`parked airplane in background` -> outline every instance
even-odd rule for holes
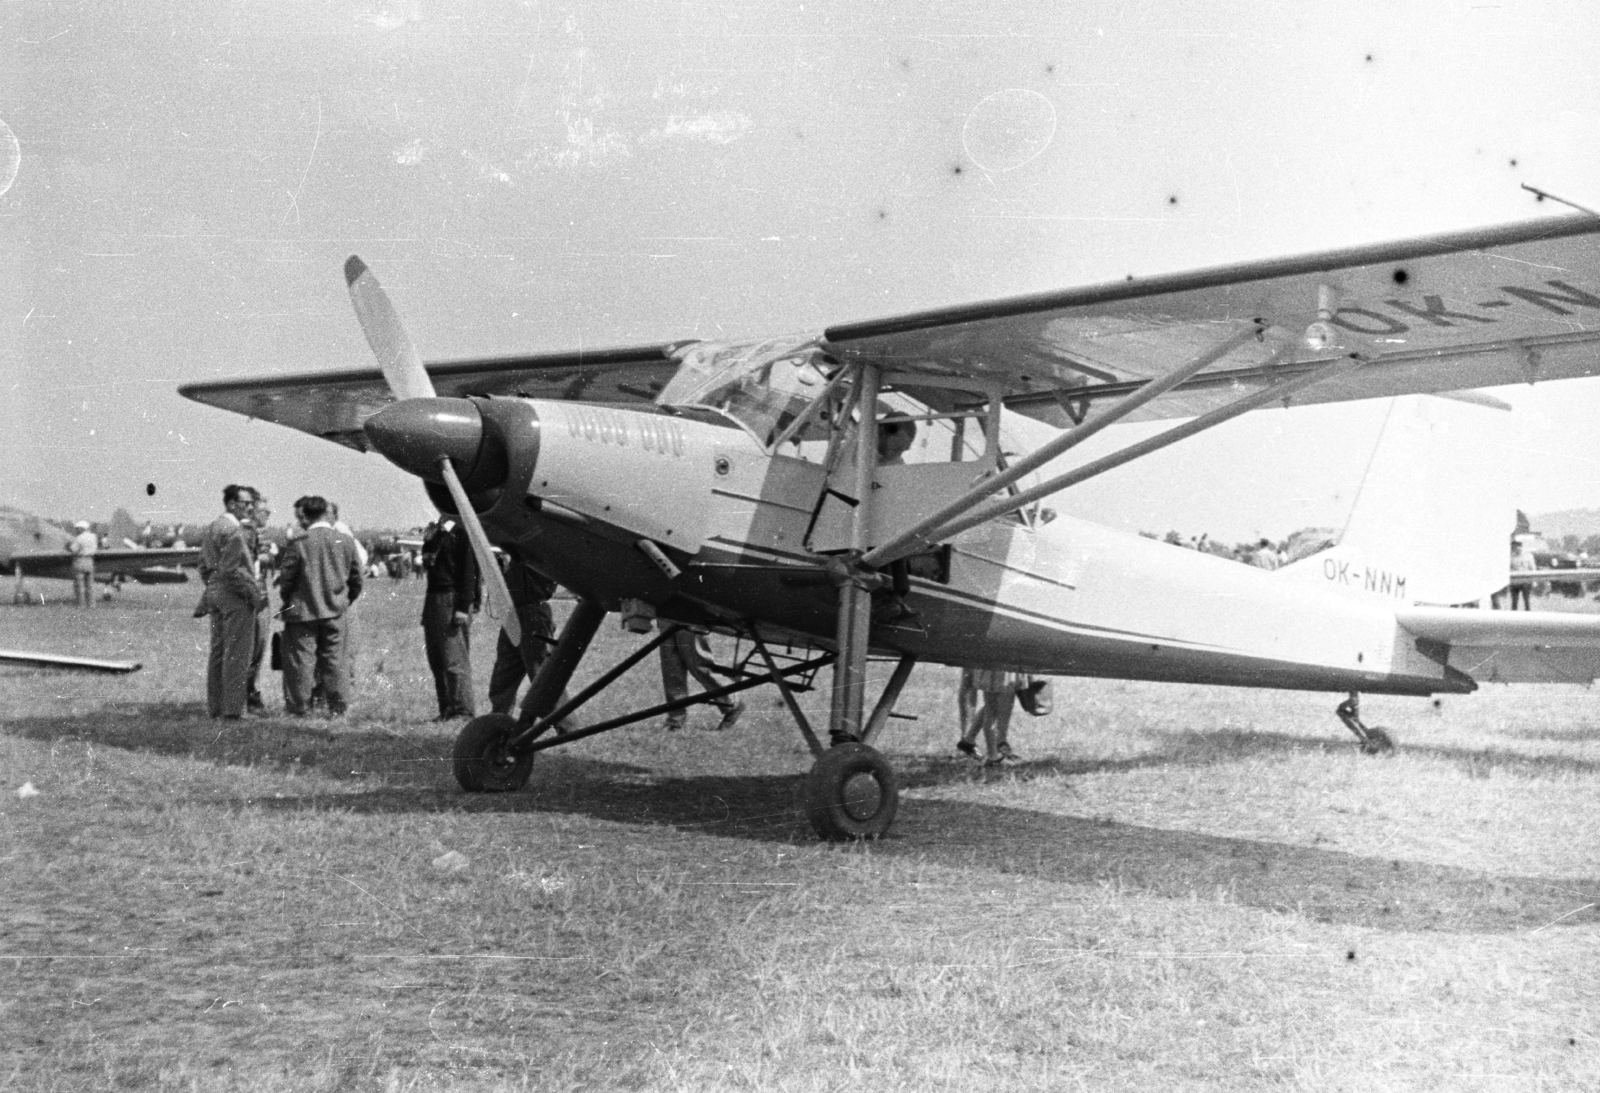
[[[775,682],[816,759],[806,784],[810,820],[823,837],[874,837],[890,827],[899,797],[893,769],[873,746],[917,661],[1030,672],[1332,691],[1349,695],[1336,711],[1367,752],[1389,750],[1391,740],[1359,719],[1358,693],[1470,692],[1482,681],[1593,680],[1600,672],[1600,617],[1437,607],[1482,599],[1505,584],[1511,509],[1471,511],[1472,534],[1449,551],[1432,550],[1425,527],[1349,529],[1337,547],[1271,572],[1050,513],[1038,503],[1051,494],[1253,409],[1600,375],[1600,219],[1585,215],[1051,293],[839,326],[817,333],[746,343],[686,343],[423,366],[382,287],[358,258],[345,264],[351,299],[382,369],[186,385],[186,397],[383,455],[420,478],[440,510],[460,513],[490,583],[489,609],[514,641],[521,637],[489,540],[516,550],[579,598],[518,719],[495,715],[469,721],[455,744],[455,775],[472,792],[524,786],[535,752],[678,708],[668,703],[561,735],[548,731],[665,639],[660,635],[565,703],[559,697],[608,611],[644,632],[656,617],[739,635],[750,647],[739,678],[713,695]],[[1112,423],[1166,418],[1189,420],[1064,472],[1046,465]],[[1004,412],[1027,414],[1064,431],[1009,466],[998,441]],[[788,682],[833,665],[827,741],[809,726]],[[895,664],[868,714],[869,657]]]
[[[71,579],[72,556],[68,549],[72,534],[35,515],[7,506],[0,506],[0,572],[10,572],[15,578],[14,600],[22,598],[25,577]],[[181,566],[196,566],[199,559],[199,548],[142,548],[124,540],[124,545],[100,548],[95,555],[96,581],[113,582],[128,579],[141,583],[180,583],[188,579]],[[118,511],[127,526],[132,526],[125,513]]]

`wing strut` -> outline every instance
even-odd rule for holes
[[[1335,360],[1227,404],[1166,431],[1015,494],[983,503],[981,497],[966,501],[965,515],[956,515],[934,529],[918,533],[908,541],[905,535],[898,536],[890,543],[900,543],[891,555],[887,543],[863,556],[862,565],[881,566],[910,555],[926,545],[941,541],[990,519],[1022,508],[1029,504],[1254,409],[1289,396],[1302,389],[1366,364],[1365,358],[1354,354]]]
[[[1094,421],[1068,431],[992,477],[985,479],[963,495],[871,551],[863,559],[864,564],[876,566],[916,553],[941,537],[930,534],[990,496],[1005,488],[1144,405],[1166,393],[1252,339],[1260,336],[1266,326],[1258,321],[1163,377],[1147,382]],[[1268,363],[1269,367],[1288,353],[1292,346],[1286,344]]]
[[[857,504],[853,513],[852,548],[843,564],[829,569],[835,576],[839,596],[836,620],[837,659],[834,664],[830,711],[830,733],[833,743],[860,740],[864,727],[865,693],[872,605],[871,593],[881,582],[881,576],[862,569],[858,561],[866,551],[873,507],[873,480],[878,463],[876,409],[882,374],[877,365],[859,363],[853,392],[858,416],[855,459]]]

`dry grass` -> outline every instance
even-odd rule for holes
[[[1359,758],[1332,714],[1335,696],[1063,680],[1054,716],[1015,725],[1025,766],[991,777],[952,758],[953,677],[924,668],[883,743],[908,783],[894,837],[871,846],[819,846],[793,805],[807,755],[774,698],[758,691],[747,722],[731,735],[629,728],[541,756],[526,792],[469,799],[454,789],[420,651],[417,586],[383,583],[361,606],[356,717],[340,724],[265,718],[225,732],[202,715],[203,624],[189,618],[192,590],[135,589],[110,609],[0,608],[0,645],[144,659],[146,670],[126,679],[0,668],[0,1088],[27,1090],[839,1089],[1566,1090],[1599,1087],[1600,697],[1584,689],[1504,689],[1444,702],[1367,698],[1365,713],[1397,731],[1403,750],[1389,761]],[[649,665],[622,681],[607,708],[654,696],[659,686]],[[637,640],[607,629],[599,653],[614,655]]]

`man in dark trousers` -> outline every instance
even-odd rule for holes
[[[442,516],[424,539],[422,552],[427,581],[422,619],[428,664],[435,680],[440,721],[475,716],[469,642],[471,618],[478,602],[479,571],[465,530],[454,516]]]
[[[342,652],[345,634],[345,613],[362,591],[363,575],[352,538],[335,531],[327,519],[327,500],[315,495],[300,498],[295,504],[296,520],[307,534],[294,540],[283,557],[279,584],[283,601],[283,658],[285,709],[290,716],[306,716],[314,684],[319,686],[327,702],[330,716],[341,717],[347,712]]]
[[[270,599],[268,593],[267,545],[260,535],[270,521],[271,511],[266,498],[252,487],[251,492],[255,499],[254,508],[249,519],[242,522],[242,529],[255,562],[258,586],[261,594],[260,605],[255,617],[255,645],[249,669],[247,709],[253,712],[264,712],[265,706],[258,684],[265,652],[269,646],[271,638],[271,617],[268,610]]]
[[[502,628],[499,632],[495,662],[489,682],[489,698],[493,712],[511,714],[516,703],[517,693],[523,679],[533,680],[551,648],[554,631],[554,619],[549,601],[556,590],[556,584],[524,562],[514,546],[507,546],[506,582],[520,624],[522,640],[520,645],[513,645]],[[574,728],[575,716],[558,725],[558,731],[564,732]],[[564,692],[557,703],[564,703],[569,696]]]
[[[207,587],[202,601],[209,617],[211,637],[207,674],[207,705],[209,716],[235,720],[243,716],[247,700],[250,664],[254,650],[256,613],[265,598],[257,579],[253,552],[243,526],[254,510],[255,496],[249,487],[229,484],[223,491],[225,512],[206,528],[201,545],[200,574]]]

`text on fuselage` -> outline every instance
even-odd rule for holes
[[[676,457],[683,456],[685,442],[681,424],[669,417],[626,413],[596,407],[574,406],[564,407],[570,436],[591,442],[620,447],[638,446],[644,451]]]
[[[1325,558],[1322,564],[1322,571],[1326,579],[1343,587],[1351,587],[1404,599],[1407,580],[1405,576],[1388,571],[1357,564],[1345,559]]]

